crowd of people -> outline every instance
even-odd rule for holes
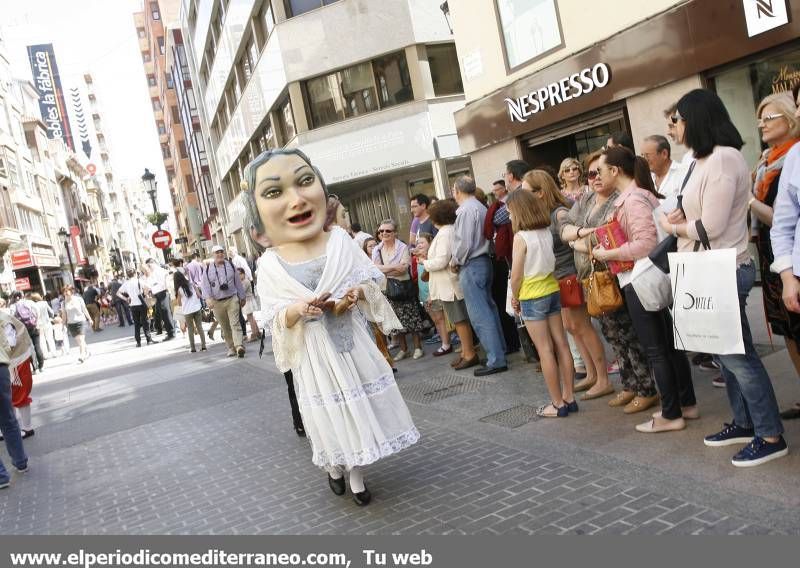
[[[133,324],[136,346],[160,332],[170,341],[178,328],[187,333],[190,352],[207,349],[202,322],[213,321],[208,338],[220,327],[230,357],[245,357],[245,343],[261,336],[254,314],[259,313],[272,340],[275,363],[286,378],[295,430],[312,441],[312,462],[327,471],[330,490],[343,496],[346,472],[356,504],[371,502],[361,468],[420,440],[393,376],[400,361],[425,357],[425,343],[434,345],[433,357],[450,356],[449,366],[481,377],[509,371],[508,356],[521,349],[537,361],[551,401],[536,410],[542,418],[564,418],[578,413],[580,403],[601,400],[627,414],[649,413],[635,430],[647,434],[680,431],[701,415],[692,380],[692,364],[719,372],[713,383],[726,389],[733,419],[703,441],[708,447],[742,445],[731,461],[736,467],[756,466],[788,454],[781,420],[800,418],[800,402],[781,413],[771,380],[756,351],[745,307],[758,272],[749,248],[756,250],[765,312],[772,333],[783,336],[794,367],[800,376],[800,144],[798,92],[769,95],[756,110],[765,151],[753,172],[741,152],[743,141],[718,95],[697,88],[665,110],[666,136],[656,133],[640,141],[640,156],[626,132],[612,135],[602,149],[581,158],[565,157],[558,170],[511,159],[487,196],[468,175],[459,177],[452,186],[452,198],[438,199],[422,194],[411,197],[411,229],[405,241],[396,220],[386,218],[369,234],[357,222],[350,225],[338,200],[329,194],[320,173],[300,150],[270,150],[248,164],[243,184],[253,243],[264,253],[253,266],[235,252],[214,246],[211,259],[194,258],[165,268],[152,259],[106,286],[88,287],[80,297],[68,286],[55,304],[37,297],[16,298],[0,317],[9,338],[24,329],[40,371],[48,353],[60,346],[55,328],[62,325],[80,347],[80,362],[89,356],[82,333],[88,321],[97,332],[103,321]],[[634,267],[671,249],[684,252],[733,248],[744,354],[689,354],[676,348],[670,305],[654,306]],[[0,391],[19,349],[0,336]],[[0,425],[4,435],[20,436],[7,409]],[[16,468],[26,468],[20,450],[7,441]],[[672,158],[673,145],[685,145],[686,157],[680,162]],[[609,378],[619,372],[620,389]],[[6,473],[0,465],[0,488]]]

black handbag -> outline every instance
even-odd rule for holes
[[[653,263],[657,267],[666,274],[670,273],[669,266],[668,254],[672,252],[677,252],[677,247],[678,237],[673,235],[669,235],[656,245],[648,255],[648,257]],[[678,203],[678,208],[683,211],[682,202],[682,193],[694,169],[696,162],[692,162],[686,175],[682,183],[679,194],[677,197]]]
[[[387,278],[386,297],[391,300],[396,301],[410,301],[414,299],[415,293],[415,288],[413,280],[400,280],[393,278]]]

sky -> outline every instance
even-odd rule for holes
[[[159,210],[171,213],[171,202],[138,42],[133,13],[141,10],[142,0],[0,0],[0,25],[16,77],[31,77],[25,46],[42,43],[53,43],[63,87],[68,92],[67,83],[75,83],[87,71],[92,74],[110,149],[110,156],[117,183],[127,179],[140,179],[146,167],[157,176]]]

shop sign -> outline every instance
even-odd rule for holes
[[[508,113],[511,121],[525,122],[532,116],[545,110],[578,98],[607,86],[611,78],[611,72],[609,66],[604,63],[598,63],[591,68],[587,67],[578,72],[535,90],[515,99],[509,98],[505,99],[508,109]]]
[[[16,278],[14,283],[15,285],[15,289],[19,291],[24,291],[31,290],[31,285],[29,277],[24,277],[20,278]]]
[[[786,65],[785,65],[776,73],[772,80],[772,93],[774,94],[782,92],[791,91],[800,81],[800,70],[793,69]]]
[[[789,22],[787,9],[786,0],[743,0],[748,36],[753,37],[786,24]]]
[[[23,250],[19,251],[15,251],[11,253],[12,266],[13,270],[15,270],[33,267],[34,265],[33,258],[29,250]]]
[[[59,73],[54,54],[53,44],[28,45],[27,50],[35,87],[39,95],[39,105],[43,121],[47,127],[47,134],[49,138],[64,141],[71,150],[75,151],[69,119],[66,112],[66,107]]]

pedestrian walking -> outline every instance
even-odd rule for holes
[[[158,343],[151,338],[150,327],[147,318],[147,312],[148,308],[146,300],[146,296],[151,292],[136,270],[132,269],[128,269],[126,274],[128,279],[122,284],[117,293],[117,297],[128,304],[132,314],[134,329],[134,336],[137,347],[141,347],[141,334],[143,330],[148,345]]]
[[[453,234],[451,267],[459,272],[459,278],[470,320],[487,354],[487,363],[474,371],[474,376],[483,376],[507,371],[506,347],[497,307],[491,294],[493,276],[489,254],[489,243],[483,233],[484,223],[487,210],[474,196],[476,188],[474,180],[468,176],[462,176],[454,182],[453,191],[458,207]]]
[[[164,341],[168,341],[174,338],[175,334],[174,324],[172,317],[170,302],[170,298],[168,292],[168,272],[159,265],[153,258],[149,258],[145,264],[148,271],[147,286],[155,299],[155,303],[153,307],[153,317],[158,335],[163,331],[167,332]]]
[[[313,452],[312,463],[328,471],[328,485],[337,496],[346,493],[345,470],[349,470],[350,488],[357,506],[367,505],[371,499],[361,468],[416,443],[420,438],[390,370],[367,330],[351,309],[356,305],[387,334],[401,325],[378,286],[384,277],[374,264],[369,261],[344,229],[335,226],[326,231],[327,194],[322,177],[298,149],[266,151],[247,166],[245,177],[250,226],[260,246],[269,246],[260,259],[257,278],[259,297],[272,334],[276,364],[282,372],[292,371],[298,389],[300,410]],[[335,302],[332,311],[325,302]]]
[[[252,280],[248,278],[243,268],[237,268],[237,273],[240,279],[246,295],[244,306],[241,308],[242,312],[242,316],[250,326],[251,333],[247,341],[254,342],[260,340],[260,331],[256,320],[254,314],[257,308],[256,301],[252,286]],[[246,326],[243,330],[243,335],[246,331]]]
[[[186,323],[190,348],[190,352],[196,352],[195,333],[199,334],[201,345],[201,351],[206,351],[206,345],[205,338],[202,327],[202,307],[199,295],[185,274],[181,271],[176,271],[173,276],[174,286],[176,293],[177,303]]]
[[[73,286],[68,285],[63,288],[64,300],[61,306],[61,318],[66,324],[69,335],[75,339],[79,347],[79,363],[83,363],[90,355],[85,339],[85,326],[92,318],[82,297],[76,294]]]
[[[17,472],[24,473],[28,471],[28,458],[25,452],[20,427],[16,417],[12,401],[11,373],[9,367],[12,361],[28,358],[32,349],[32,343],[24,324],[4,311],[0,310],[0,371],[0,434],[4,440],[7,451]],[[0,490],[10,487],[10,475],[0,459]]]
[[[133,325],[133,321],[130,308],[127,302],[118,296],[119,289],[122,285],[122,275],[115,275],[109,285],[109,292],[111,296],[111,300],[118,317],[118,327],[124,327],[126,320],[128,325]]]
[[[31,296],[31,300],[34,304],[36,308],[37,322],[36,326],[39,333],[40,350],[44,346],[42,350],[45,358],[50,358],[56,356],[56,349],[52,322],[55,315],[52,309],[47,301],[43,300],[41,295],[34,292]]]
[[[212,248],[213,261],[205,267],[202,279],[202,288],[203,296],[222,328],[222,333],[228,349],[227,357],[245,357],[245,352],[242,329],[239,323],[240,308],[244,306],[246,295],[236,269],[231,261],[225,258],[225,249],[218,245]]]
[[[85,288],[82,297],[90,316],[89,321],[91,322],[92,330],[95,332],[101,331],[101,310],[99,300],[101,294],[97,285],[91,282]]]
[[[734,418],[717,433],[705,437],[705,445],[714,447],[741,444],[747,445],[732,458],[733,465],[740,467],[756,466],[787,455],[788,447],[782,435],[783,427],[771,380],[755,348],[746,312],[746,301],[755,281],[755,268],[748,249],[749,237],[747,226],[748,203],[752,198],[752,181],[747,163],[740,151],[744,143],[720,98],[710,90],[696,89],[683,96],[678,102],[676,114],[676,138],[693,151],[696,159],[693,172],[683,191],[682,208],[661,216],[661,225],[664,230],[678,237],[678,251],[696,252],[702,226],[707,235],[711,249],[737,249],[737,265],[736,275],[745,354],[716,355],[715,360],[720,364]]]
[[[44,357],[40,343],[40,333],[38,327],[38,308],[29,298],[25,298],[20,291],[14,291],[11,296],[11,313],[23,323],[32,342],[34,349],[36,360],[36,368],[40,373],[43,369],[44,363]]]

